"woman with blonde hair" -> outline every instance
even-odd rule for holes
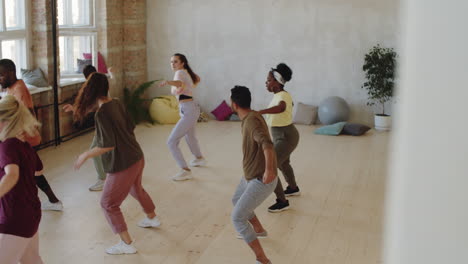
[[[41,175],[43,167],[41,160],[30,144],[26,142],[25,137],[34,135],[39,124],[26,107],[16,100],[14,96],[8,95],[0,101],[0,219],[0,257],[2,264],[31,263],[43,263],[39,254],[39,246],[38,229],[41,217],[41,206],[36,185],[35,175]]]

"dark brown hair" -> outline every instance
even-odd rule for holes
[[[184,64],[184,69],[186,69],[191,77],[192,80],[194,84],[198,84],[196,83],[200,82],[200,77],[196,74],[193,71],[189,65],[188,61],[185,55],[179,53],[175,53],[177,54],[172,55],[178,57]]]
[[[95,72],[90,75],[85,83],[81,88],[75,101],[74,108],[75,108],[74,115],[74,122],[82,123],[87,114],[92,111],[96,109],[97,100],[102,97],[107,97],[109,89],[109,85],[107,77],[103,74]]]

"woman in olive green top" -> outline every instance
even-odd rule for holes
[[[156,216],[154,204],[142,185],[142,177],[144,165],[143,153],[136,139],[133,131],[135,127],[123,105],[119,100],[108,97],[109,84],[106,76],[99,73],[93,73],[81,89],[74,106],[75,110],[74,115],[76,121],[80,121],[92,110],[97,108],[95,118],[96,136],[96,146],[80,155],[74,165],[75,169],[79,169],[87,159],[101,155],[104,169],[107,175],[101,200],[101,205],[114,233],[119,234],[121,241],[105,251],[109,254],[133,254],[137,252],[133,244],[120,208],[121,203],[130,193],[140,204],[147,216],[137,224],[141,227],[158,227],[160,223]]]
[[[277,155],[278,167],[282,172],[288,185],[284,191],[280,179],[278,182],[275,192],[277,198],[276,203],[268,208],[269,212],[280,212],[289,209],[289,202],[285,196],[291,196],[300,195],[300,191],[297,185],[293,169],[290,163],[290,156],[297,146],[299,141],[299,134],[292,121],[292,113],[293,105],[292,98],[289,93],[284,90],[285,83],[291,80],[292,75],[292,71],[285,63],[279,63],[276,68],[269,71],[267,78],[266,85],[268,91],[275,94],[267,109],[258,112],[262,114],[266,114],[266,121],[271,130],[275,151]]]

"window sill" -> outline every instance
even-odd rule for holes
[[[59,84],[60,87],[62,87],[76,84],[83,83],[86,81],[84,77],[71,77],[69,78],[61,78]]]
[[[50,86],[48,87],[41,87],[30,89],[28,89],[31,95],[32,95],[48,91],[51,91],[52,89],[52,87]]]

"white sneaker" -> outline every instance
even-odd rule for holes
[[[130,254],[134,254],[137,253],[137,249],[133,246],[133,242],[132,244],[126,244],[124,241],[120,240],[120,242],[106,249],[106,253],[112,255]]]
[[[139,222],[138,225],[140,227],[145,228],[154,227],[158,227],[162,224],[156,216],[155,217],[151,219],[147,217],[146,217]]]
[[[268,236],[268,235],[267,231],[263,231],[265,232],[257,233],[256,234],[257,238],[260,239],[267,238]],[[243,239],[243,237],[239,234],[237,234],[237,238],[239,239]]]
[[[89,191],[102,191],[104,186],[105,181],[99,179],[95,184],[89,187]]]
[[[41,209],[45,211],[62,211],[63,209],[63,205],[61,201],[59,201],[55,203],[51,203],[51,202],[47,200],[42,202],[41,203]]]
[[[172,179],[175,181],[181,181],[188,180],[193,178],[191,171],[187,171],[183,169],[181,169]]]
[[[195,159],[190,162],[190,166],[195,167],[206,166],[207,162],[204,158],[200,158],[202,159]]]

